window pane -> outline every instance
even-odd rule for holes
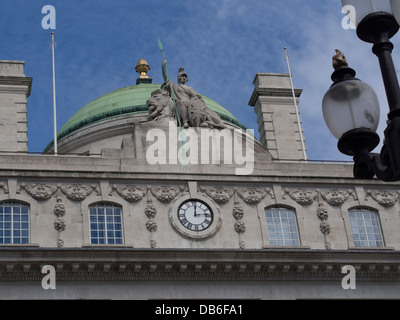
[[[265,211],[267,224],[267,228],[269,239],[270,245],[291,246],[296,246],[300,245],[300,243],[296,220],[296,216],[294,211],[286,208],[270,208]]]
[[[365,209],[357,209],[355,210],[351,210],[349,213],[350,222],[353,235],[354,245],[357,247],[384,247],[382,233],[377,212]]]
[[[91,244],[122,244],[122,229],[121,223],[122,219],[121,214],[121,208],[117,206],[110,204],[98,204],[91,206],[89,212],[90,216]],[[115,232],[115,230],[121,230],[121,231]]]
[[[29,206],[18,202],[5,202],[0,204],[0,243],[12,244],[16,244],[29,243]]]

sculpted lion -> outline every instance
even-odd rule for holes
[[[151,97],[146,103],[149,111],[148,121],[164,119],[162,118],[174,117],[174,104],[171,98],[168,93],[160,89],[155,90],[157,91],[152,92]]]

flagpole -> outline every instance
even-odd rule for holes
[[[291,86],[294,103],[298,126],[300,137],[303,155],[305,161],[308,161],[307,156],[305,148],[304,139],[302,130],[300,122],[299,111],[295,95],[294,87],[293,83],[291,70],[289,62],[289,58],[286,46],[284,49],[285,53],[285,59],[287,63],[289,75]]]
[[[174,105],[179,128],[179,133],[178,140],[180,135],[180,134],[184,132],[182,128],[182,127],[178,110],[171,81],[169,76],[168,71],[167,65],[165,65],[165,75],[168,81],[168,82],[170,89],[171,95]],[[158,37],[158,45],[162,55],[163,61],[163,62],[166,61],[164,55],[163,46],[161,41]],[[181,146],[180,150],[181,150],[183,158],[185,159],[186,158],[185,145],[183,141],[184,140],[180,140]],[[186,164],[185,162],[184,167],[186,167],[185,164]]]
[[[56,95],[55,76],[55,55],[54,51],[55,51],[56,44],[54,41],[54,32],[52,32],[52,40],[51,44],[52,56],[53,79],[53,111],[54,131],[54,153],[56,156],[58,152],[57,139],[57,125],[56,118],[57,120],[56,113]]]
[[[180,119],[177,107],[171,82],[169,77],[168,70],[167,66],[165,66],[166,75],[170,89],[171,93],[171,96],[173,100],[176,114],[177,120],[180,128],[182,128]],[[158,37],[158,45],[162,55],[163,61],[165,61],[165,58],[163,50],[163,46],[161,41]]]

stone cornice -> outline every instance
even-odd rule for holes
[[[130,175],[136,177],[141,176],[145,179],[149,178],[153,175],[165,175],[165,177],[171,174],[179,179],[179,174],[184,173],[183,177],[189,175],[201,177],[211,176],[214,180],[216,167],[222,181],[227,177],[236,177],[232,180],[242,179],[235,175],[235,166],[205,165],[191,165],[184,168],[181,164],[173,165],[156,165],[152,166],[154,174],[149,172],[149,166],[145,163],[143,159],[124,158],[71,156],[23,155],[18,155],[2,154],[0,161],[1,177],[6,174],[24,176],[31,174],[36,177],[39,171],[43,177],[55,176],[59,178],[62,176],[66,177],[72,174],[75,178],[78,171],[80,177],[98,176],[99,171],[104,176],[109,176],[114,175],[117,179],[120,174],[124,176]],[[253,174],[249,176],[242,176],[243,180],[250,179],[253,177],[281,177],[302,178],[313,179],[318,178],[327,179],[338,178],[337,180],[343,181],[347,180],[352,184],[357,182],[353,177],[351,164],[310,163],[294,162],[273,162],[256,157],[255,166]],[[373,185],[378,181],[372,180]]]
[[[249,101],[249,106],[255,106],[256,103],[259,96],[275,97],[288,97],[292,98],[293,96],[292,91],[291,89],[279,88],[266,88],[261,87],[254,89],[254,90]],[[299,98],[303,90],[301,89],[295,89],[295,95],[298,99]]]
[[[241,250],[210,249],[206,250],[164,249],[139,249],[115,247],[67,248],[59,249],[23,247],[1,247],[0,252],[0,274],[2,281],[39,281],[43,276],[40,271],[44,265],[53,265],[56,270],[58,281],[123,281],[146,280],[168,281],[175,280],[207,281],[214,280],[237,281],[276,281],[281,280],[304,281],[339,281],[344,277],[340,269],[345,265],[351,265],[355,267],[358,281],[400,281],[400,252],[391,250],[347,250],[343,251],[329,250],[287,249]]]
[[[0,90],[3,91],[11,91],[13,92],[17,91],[21,91],[21,87],[27,87],[27,93],[26,91],[27,97],[30,97],[33,78],[32,77],[28,77],[6,76],[0,76]]]

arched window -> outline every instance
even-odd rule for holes
[[[4,202],[0,204],[0,244],[25,244],[29,243],[29,206],[22,203],[16,202]]]
[[[295,211],[291,209],[279,207],[274,207],[272,208],[268,208],[265,210],[268,236],[270,245],[285,246],[299,246],[300,242]]]
[[[107,203],[100,203],[92,205],[89,209],[90,221],[90,230],[91,244],[123,244],[122,223],[122,208],[119,206]]]
[[[383,237],[379,220],[378,212],[376,211],[365,209],[354,209],[349,211],[349,215],[353,238],[355,247],[384,247]]]

